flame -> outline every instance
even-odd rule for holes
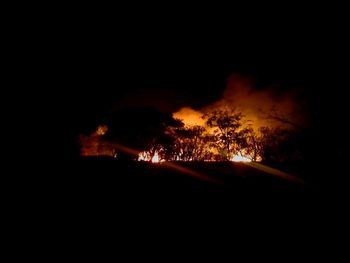
[[[138,161],[151,161],[153,163],[157,163],[165,161],[161,159],[158,153],[159,152],[155,152],[154,156],[151,158],[150,154],[147,152],[142,152],[138,154]]]
[[[231,161],[236,162],[252,162],[252,160],[246,157],[239,155],[234,155],[231,159]]]
[[[160,162],[160,159],[158,153],[156,152],[152,158],[151,161],[152,163],[156,163]]]
[[[96,130],[93,134],[93,135],[98,136],[100,136],[105,135],[108,130],[108,126],[106,125],[99,125]]]
[[[138,161],[149,161],[149,157],[147,153],[146,152],[142,152],[138,154]]]

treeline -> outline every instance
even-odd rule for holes
[[[206,122],[205,126],[194,125],[190,126],[185,125],[181,120],[175,119],[170,115],[161,113],[151,109],[140,111],[127,111],[104,121],[92,134],[80,135],[81,155],[102,155],[113,156],[120,159],[127,159],[151,161],[154,156],[163,161],[229,161],[235,156],[241,156],[254,161],[276,162],[295,161],[303,158],[301,131],[287,127],[262,127],[257,130],[253,129],[252,123],[246,120],[240,112],[225,110],[216,110],[202,116]]]

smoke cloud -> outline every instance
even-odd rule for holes
[[[245,120],[252,124],[253,128],[257,129],[263,126],[274,127],[278,126],[293,127],[300,127],[306,125],[306,119],[303,108],[303,102],[301,94],[295,89],[282,92],[272,87],[265,87],[258,89],[255,86],[255,80],[250,77],[237,74],[233,74],[228,78],[226,88],[223,93],[222,98],[215,102],[199,110],[195,110],[188,107],[181,108],[179,111],[173,114],[174,117],[183,120],[186,125],[199,125],[203,126],[206,122],[202,118],[203,114],[216,110],[234,110],[241,113],[245,116]]]

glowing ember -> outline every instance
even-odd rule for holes
[[[97,128],[97,129],[94,134],[94,135],[98,135],[102,136],[100,135],[105,135],[108,130],[108,129],[107,125],[99,125]]]
[[[252,161],[248,158],[243,156],[237,155],[233,156],[231,159],[231,161],[236,162],[250,162]]]

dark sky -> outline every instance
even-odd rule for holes
[[[167,26],[158,28],[137,26],[137,28],[103,27],[88,25],[69,27],[42,44],[45,55],[42,60],[42,82],[46,89],[47,97],[45,101],[57,116],[58,124],[66,135],[71,139],[85,124],[111,110],[126,105],[149,104],[165,111],[173,111],[183,106],[198,108],[211,103],[220,97],[225,87],[227,77],[232,73],[242,73],[255,77],[257,81],[256,89],[277,83],[281,91],[297,87],[303,89],[309,100],[309,108],[316,126],[322,130],[323,121],[333,119],[333,123],[341,123],[345,116],[347,100],[344,89],[347,84],[347,69],[343,65],[348,60],[345,52],[346,42],[341,31],[313,23],[296,25],[292,23],[288,27],[274,28],[260,25],[232,27],[228,24],[223,28],[190,27],[184,26],[176,30]],[[67,126],[72,128],[68,131],[63,130]],[[327,121],[327,130],[332,125]]]
[[[308,79],[312,73],[308,67],[312,54],[305,51],[301,55],[296,47],[292,50],[274,50],[275,46],[265,46],[259,43],[247,45],[225,46],[217,45],[209,46],[198,41],[194,43],[167,43],[156,45],[152,43],[145,45],[126,46],[120,45],[115,47],[111,44],[94,46],[89,45],[80,47],[73,53],[74,61],[67,61],[71,76],[75,83],[72,92],[77,92],[87,101],[81,100],[80,103],[87,103],[88,108],[103,105],[133,103],[143,103],[147,101],[163,109],[172,111],[181,106],[190,105],[194,107],[200,107],[217,99],[225,88],[226,80],[230,73],[241,73],[250,75],[257,78],[258,82],[257,87],[282,82],[281,89],[287,89],[293,86],[301,85],[306,86]]]

